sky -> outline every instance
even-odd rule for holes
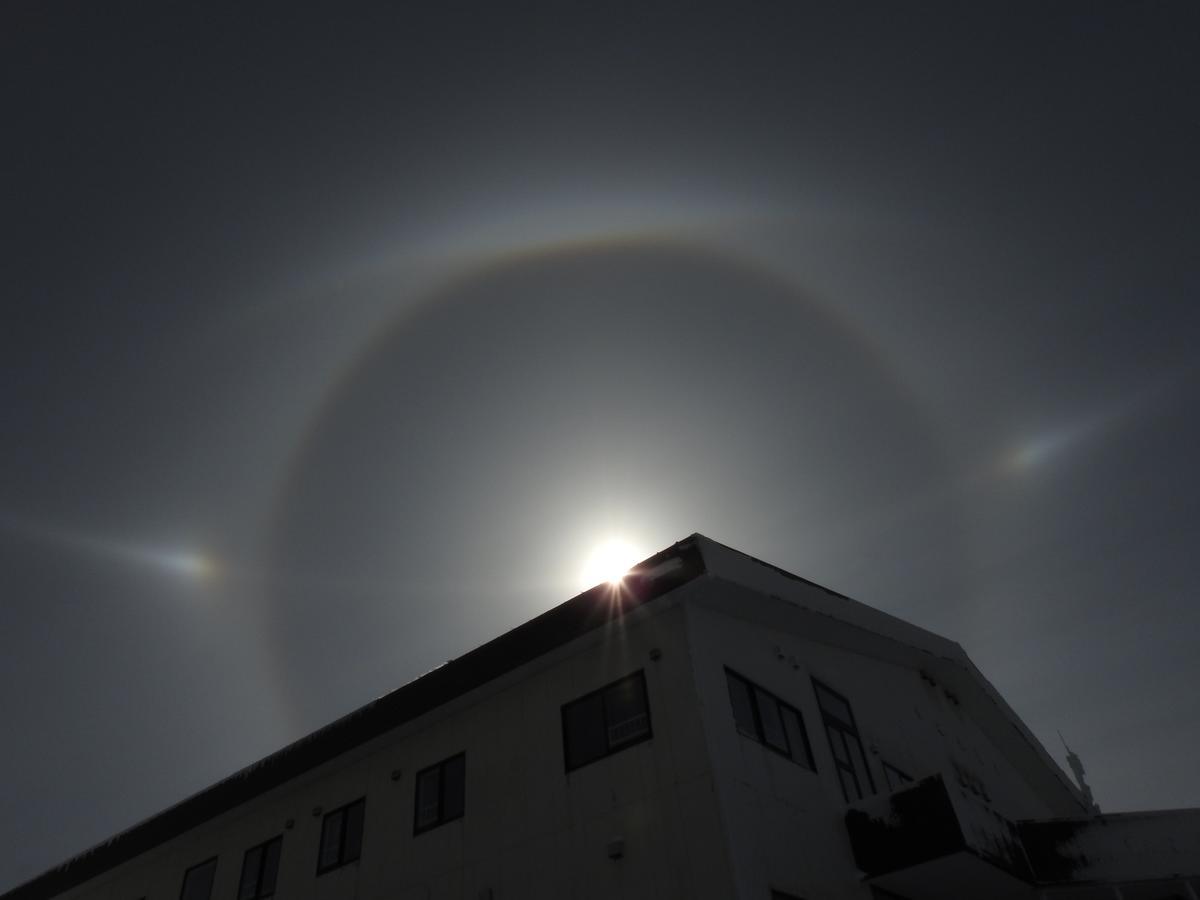
[[[3,10],[3,321],[0,337],[0,891],[9,888],[577,593],[586,557],[604,540],[623,539],[647,556],[696,531],[958,641],[1061,764],[1067,738],[1105,811],[1200,805],[1199,521],[1200,7],[1190,3],[656,5],[651,3],[378,5],[49,3],[14,0]]]

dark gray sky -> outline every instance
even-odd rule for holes
[[[1058,728],[1080,754],[1104,809],[1200,805],[1198,526],[1200,8],[1192,3],[761,5],[716,13],[645,5],[392,4],[350,12],[244,6],[9,2],[0,32],[4,92],[0,491],[0,889],[7,888],[575,593],[590,548],[615,535],[650,553],[696,530],[958,640],[1059,759]]]

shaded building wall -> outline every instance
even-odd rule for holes
[[[68,900],[177,900],[186,868],[218,856],[212,900],[235,900],[245,850],[278,834],[284,835],[276,896],[294,900],[404,900],[415,898],[520,898],[727,898],[733,890],[679,606],[661,601],[613,625],[572,642],[514,672],[359,747],[64,894]],[[564,767],[561,705],[639,669],[646,674],[653,738],[566,774]],[[461,752],[466,752],[466,812],[462,818],[413,836],[415,775],[420,769]],[[363,796],[367,797],[361,860],[318,876],[316,870],[323,813]],[[609,858],[609,843],[619,836],[625,845],[620,859]]]
[[[698,602],[688,607],[688,618],[697,682],[739,897],[767,897],[773,888],[804,897],[870,897],[869,891],[860,884],[843,821],[846,807],[812,683],[814,677],[844,696],[852,707],[876,792],[890,791],[884,761],[915,779],[940,771],[950,784],[1013,819],[1044,817],[1053,814],[1052,805],[1040,797],[977,725],[967,704],[950,700],[941,686],[929,683],[920,670],[812,639],[800,630],[774,627],[788,618],[787,602],[713,578],[688,588]],[[726,680],[728,666],[801,711],[818,770],[812,773],[736,730]],[[775,606],[770,629],[754,622],[764,618],[764,603]]]

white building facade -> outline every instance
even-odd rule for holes
[[[1102,817],[955,644],[695,534],[636,567],[619,589],[600,585],[7,894],[1,900],[469,900],[589,898],[742,898],[755,900],[960,897],[1195,898],[1200,884],[1200,810]]]

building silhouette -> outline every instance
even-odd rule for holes
[[[695,534],[635,567],[619,586],[600,585],[433,671],[4,895],[3,900],[501,900],[512,898],[742,898],[758,900],[861,898],[1127,898],[1196,898],[1200,883],[1200,809],[1100,815],[1087,790],[1073,783],[955,643]]]

